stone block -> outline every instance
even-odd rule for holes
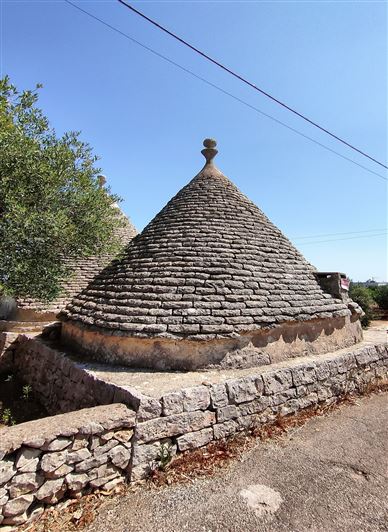
[[[15,465],[19,472],[32,472],[36,471],[39,461],[39,457],[41,453],[40,449],[29,448],[27,447],[22,447],[18,453],[15,461]]]
[[[246,377],[238,379],[230,380],[226,382],[226,386],[229,396],[230,402],[237,404],[245,402],[251,401],[257,397],[260,392],[257,388],[256,383],[257,377]],[[262,383],[261,379],[257,382]]]
[[[283,391],[288,389],[292,387],[292,376],[290,370],[277,370],[266,373],[262,375],[264,383],[264,387],[265,393],[269,395]]]
[[[182,413],[183,411],[183,397],[182,392],[172,392],[163,396],[161,401],[162,403],[162,412],[163,416],[167,416]]]
[[[212,441],[214,437],[213,432],[213,428],[207,428],[202,430],[186,434],[177,438],[177,446],[180,451],[184,451],[194,449],[205,445]]]
[[[45,451],[60,451],[65,449],[71,445],[72,441],[71,439],[62,437],[58,437],[50,442],[46,442],[42,445],[41,449]]]
[[[63,496],[66,490],[66,485],[64,481],[64,477],[59,479],[51,480],[46,480],[42,486],[39,489],[36,494],[37,499],[48,504],[54,504],[58,502]]]
[[[14,526],[15,527],[19,526],[27,522],[28,518],[28,516],[27,512],[24,512],[24,513],[10,517],[2,518],[3,519],[0,523],[3,525],[2,528],[5,532],[10,532],[15,530]]]
[[[40,466],[41,470],[45,473],[46,476],[51,473],[52,473],[61,466],[65,464],[67,453],[65,452],[51,452],[53,453],[48,453],[43,456],[41,460]]]
[[[217,409],[217,423],[222,423],[228,420],[233,419],[238,417],[239,413],[239,411],[236,405],[230,405]]]
[[[113,432],[114,439],[122,443],[129,443],[132,438],[134,432],[133,429],[128,429],[126,430],[118,431],[114,433]]]
[[[90,470],[91,469],[97,468],[102,465],[107,463],[108,459],[108,455],[107,454],[103,454],[98,456],[93,456],[90,458],[81,462],[76,464],[75,469],[76,472],[85,472]]]
[[[183,410],[186,412],[193,412],[199,410],[206,410],[210,404],[210,393],[208,387],[204,386],[198,386],[196,387],[187,388],[182,391],[183,403]]]
[[[4,517],[13,517],[22,514],[27,511],[34,499],[34,494],[25,494],[13,499],[9,500],[3,508],[2,511]]]
[[[27,493],[34,492],[41,486],[44,481],[44,477],[34,472],[29,472],[15,475],[12,479],[8,486],[9,490],[10,497],[13,499]]]
[[[173,436],[180,435],[190,432],[196,431],[210,426],[215,423],[215,413],[208,411],[197,411],[193,412],[188,412],[167,417],[163,417],[138,424],[135,437],[138,443],[145,443]]]
[[[2,460],[0,463],[0,487],[4,485],[6,483],[15,475],[17,471],[12,460]]]
[[[253,401],[246,403],[240,404],[238,408],[239,412],[239,416],[244,416],[261,413],[271,404],[271,398],[267,396],[261,396]]]
[[[93,452],[94,457],[97,457],[106,453],[118,445],[118,441],[114,439],[112,439],[103,445],[99,446],[94,449],[94,454]]]
[[[162,412],[162,405],[160,401],[154,398],[145,396],[141,396],[140,404],[138,409],[137,416],[138,421],[141,422],[149,420],[161,416]]]
[[[272,404],[275,406],[282,404],[286,402],[290,399],[295,398],[297,395],[297,390],[294,388],[290,388],[290,389],[283,392],[277,393],[273,395],[272,396]],[[303,390],[299,390],[300,393]]]
[[[328,363],[325,361],[317,361],[315,364],[315,370],[317,378],[317,380],[321,381],[326,379],[329,378],[330,374],[330,369]]]
[[[238,426],[236,422],[234,421],[228,421],[219,424],[215,424],[213,427],[214,433],[214,439],[218,440],[219,439],[225,438],[234,434],[237,430]]]
[[[131,457],[131,453],[127,448],[122,445],[118,445],[109,451],[108,455],[111,460],[113,464],[121,469],[125,469],[128,465]]]
[[[210,387],[210,395],[211,405],[212,409],[221,408],[225,406],[228,405],[229,401],[227,392],[225,384],[215,384]]]
[[[87,474],[83,473],[71,473],[65,476],[66,483],[69,489],[73,491],[78,491],[84,488],[88,483],[89,482],[89,478]]]
[[[73,464],[83,461],[91,457],[91,453],[90,452],[87,448],[83,447],[78,450],[71,452],[68,453],[65,458],[66,464],[70,465]]]
[[[301,365],[292,369],[291,372],[294,386],[299,386],[312,383],[316,380],[316,376],[315,365],[311,364],[312,365]]]

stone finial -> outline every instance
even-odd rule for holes
[[[206,160],[206,164],[213,164],[213,160],[216,155],[217,155],[218,151],[216,148],[217,142],[213,139],[208,138],[203,141],[204,148],[205,147],[201,152],[204,156]]]
[[[106,177],[103,175],[98,175],[97,178],[98,183],[100,188],[103,188],[107,181]]]

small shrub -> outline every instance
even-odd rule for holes
[[[22,389],[23,393],[22,397],[24,398],[22,399],[28,400],[32,391],[32,387],[31,386],[27,384],[28,385],[24,385]]]
[[[361,323],[363,327],[367,327],[370,323],[371,319],[373,319],[373,305],[374,301],[372,297],[370,292],[367,287],[351,283],[349,294],[352,299],[361,307],[365,314],[361,319]]]
[[[374,289],[374,298],[380,309],[384,310],[388,310],[388,285],[383,285],[385,286],[379,286]]]

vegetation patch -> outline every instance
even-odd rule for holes
[[[46,410],[42,405],[30,385],[23,383],[15,374],[0,374],[0,430],[4,427],[46,417],[48,414]]]

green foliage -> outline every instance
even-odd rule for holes
[[[31,385],[27,385],[29,384],[25,385],[24,385],[22,389],[23,394],[22,396],[24,400],[28,400],[32,391],[32,389]]]
[[[367,287],[351,283],[349,293],[350,297],[361,307],[365,314],[361,319],[361,323],[365,328],[369,325],[371,320],[373,317],[373,309],[372,309],[374,301],[371,295],[370,291]]]
[[[0,293],[46,300],[52,299],[59,293],[61,281],[71,273],[66,270],[62,257],[79,258],[101,253],[113,253],[119,250],[118,240],[114,236],[114,229],[124,223],[114,213],[111,204],[119,199],[109,193],[109,189],[100,188],[97,177],[99,170],[95,165],[97,159],[92,153],[90,146],[80,140],[78,132],[68,132],[59,138],[37,105],[39,84],[33,92],[29,90],[21,92],[6,78],[0,79]]]
[[[161,443],[158,455],[159,469],[163,471],[163,469],[164,471],[170,462],[171,462],[172,458],[172,450],[170,445],[166,443]]]
[[[4,425],[13,425],[16,423],[11,411],[9,408],[5,408],[7,409],[4,409],[1,415],[1,420]]]
[[[374,299],[380,308],[380,309],[384,310],[388,310],[388,285],[383,285],[385,286],[378,286],[373,289],[373,295]]]

